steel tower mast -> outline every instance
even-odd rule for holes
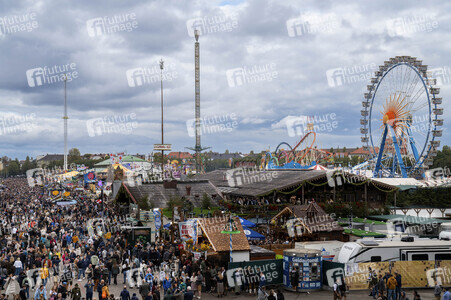
[[[195,151],[196,161],[196,174],[200,174],[202,170],[201,169],[201,163],[202,165],[201,156],[201,152],[211,147],[202,148],[200,136],[201,136],[201,130],[200,125],[201,127],[200,106],[200,58],[199,43],[198,39],[200,34],[198,30],[194,30],[194,35],[196,40],[195,45],[195,134],[196,144],[194,148],[187,148]]]
[[[67,134],[68,124],[68,119],[69,119],[67,115],[67,75],[65,75],[64,84],[64,114],[63,118],[64,122],[64,165],[63,167],[65,172],[68,168],[67,167],[67,140],[68,132]]]

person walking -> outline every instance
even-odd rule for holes
[[[142,285],[139,288],[139,293],[142,297],[143,300],[146,298],[150,290],[150,286],[148,282],[144,281]]]
[[[94,283],[93,283],[91,279],[84,285],[86,292],[86,300],[92,300],[93,298]]]
[[[102,292],[101,297],[102,295],[101,299],[104,300],[108,299],[110,295],[110,293],[107,285],[105,284],[102,288]]]
[[[337,280],[334,281],[333,290],[333,299],[336,300],[340,299],[339,284],[338,286]]]
[[[201,299],[201,296],[203,284],[203,276],[201,272],[202,271],[198,271],[198,273],[196,279],[196,283],[198,294],[198,299]]]
[[[397,284],[395,293],[396,299],[400,299],[401,297],[402,280],[402,277],[400,273],[396,272],[395,273],[395,277]]]
[[[444,292],[442,300],[451,300],[451,294],[449,290],[449,288],[443,288],[443,292]]]
[[[439,281],[435,280],[435,284],[434,293],[435,300],[441,300],[441,296],[442,288],[438,282]]]
[[[115,259],[114,261],[111,268],[111,273],[113,277],[113,281],[116,286],[117,284],[117,277],[120,271],[119,269],[119,265],[117,263]]]
[[[382,298],[385,296],[385,291],[386,287],[385,280],[382,276],[382,274],[379,274],[378,289],[379,296]]]
[[[268,295],[267,294],[265,290],[265,286],[259,286],[257,296],[257,300],[266,300]]]
[[[81,291],[78,285],[78,283],[75,283],[74,287],[71,292],[71,299],[74,300],[80,300],[81,298]]]
[[[47,297],[45,288],[43,284],[41,284],[39,288],[40,289],[37,289],[34,296],[34,300],[43,300],[43,299],[47,300]]]
[[[42,282],[43,285],[46,286],[48,278],[49,278],[49,271],[46,264],[44,264],[40,271],[40,275]]]
[[[216,289],[218,296],[218,297],[222,297],[224,294],[224,278],[222,273],[220,272],[219,272],[216,278],[217,285],[217,289]]]
[[[120,299],[123,300],[130,300],[131,298],[130,299],[130,294],[128,290],[127,291],[127,287],[125,284],[124,287],[122,291],[121,290]]]
[[[390,274],[388,279],[387,282],[387,299],[390,300],[396,300],[396,293],[397,282],[394,276]]]
[[[100,300],[102,299],[102,289],[105,284],[103,279],[102,281],[100,281],[98,285],[97,284],[98,300]],[[96,287],[96,286],[94,287],[95,289]]]
[[[413,300],[421,300],[421,296],[419,294],[415,289],[413,292]]]

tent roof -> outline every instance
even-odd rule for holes
[[[125,171],[126,172],[133,172],[122,165],[120,164],[115,164],[111,166],[115,169],[117,169],[119,167],[120,169]],[[102,173],[106,173],[108,172],[108,168],[107,168],[103,170]]]
[[[256,225],[256,224],[241,217],[239,217],[240,222],[242,226],[249,227],[255,227]]]
[[[71,172],[60,174],[56,175],[58,176],[63,177],[72,177],[77,175],[80,173],[77,171],[71,171]]]
[[[144,162],[146,161],[142,159],[131,155],[125,155],[124,157],[123,155],[122,161],[123,163],[134,162]],[[95,164],[96,167],[108,166],[112,164],[110,158],[107,159],[101,162]]]
[[[243,226],[243,229],[246,236],[248,240],[263,240],[267,238],[263,235],[245,226]]]
[[[217,252],[230,251],[230,235],[221,233],[221,232],[228,223],[228,217],[224,216],[225,217],[205,218],[198,218],[199,225],[207,237],[213,248],[213,250]],[[250,251],[250,247],[242,226],[235,216],[234,221],[237,228],[240,232],[239,234],[232,234],[232,239],[233,251]]]
[[[379,215],[369,216],[368,218],[376,220],[390,221],[392,220],[397,221],[401,221],[407,223],[423,225],[434,223],[438,224],[451,222],[450,220],[446,220],[431,218],[420,217],[407,215],[393,214],[395,215]]]

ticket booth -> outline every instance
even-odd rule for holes
[[[320,250],[308,249],[289,249],[283,251],[283,261],[284,259],[283,268],[284,272],[283,279],[285,288],[289,290],[302,292],[305,291],[320,290],[322,287],[322,256]]]

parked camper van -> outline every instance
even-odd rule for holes
[[[339,253],[337,261],[340,263],[354,263],[369,262],[392,261],[404,261],[451,260],[451,241],[431,239],[416,239],[412,237],[405,237],[397,241],[373,240],[359,240],[355,242],[348,242],[344,244]]]

